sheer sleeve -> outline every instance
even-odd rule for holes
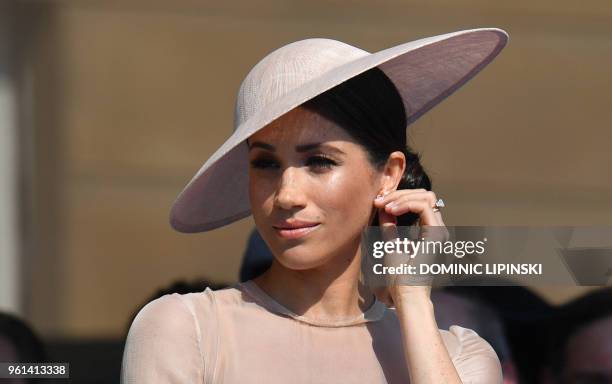
[[[127,338],[122,360],[121,379],[121,384],[192,383],[203,383],[203,360],[195,315],[180,295],[175,293],[163,296],[145,305],[138,313],[130,327]]]
[[[459,347],[459,353],[453,358],[453,362],[464,384],[501,384],[503,380],[501,366],[499,359],[495,351],[486,340],[482,338],[473,330],[454,325],[449,328],[449,332],[457,338]]]

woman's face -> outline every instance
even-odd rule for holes
[[[366,151],[342,127],[314,112],[298,107],[249,137],[249,193],[252,213],[258,229],[278,261],[287,268],[299,270],[314,268],[326,263],[337,255],[355,251],[359,244],[361,231],[368,223],[373,206],[373,199],[379,191],[378,173],[368,160]],[[292,224],[303,228],[294,230],[282,229]]]

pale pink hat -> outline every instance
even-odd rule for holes
[[[247,138],[290,110],[343,82],[374,67],[381,69],[395,85],[403,99],[409,124],[448,96],[475,75],[495,57],[507,43],[508,36],[505,31],[495,28],[481,28],[455,32],[416,40],[372,53],[333,39],[312,38],[294,42],[277,49],[266,56],[252,68],[240,86],[236,100],[233,133],[204,164],[179,195],[171,208],[170,223],[177,231],[189,233],[209,231],[251,215],[248,193],[248,157]]]

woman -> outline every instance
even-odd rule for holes
[[[360,280],[362,230],[368,226],[382,226],[387,234],[397,225],[444,226],[437,199],[416,155],[406,145],[406,126],[466,82],[495,57],[508,40],[505,32],[497,29],[479,29],[452,33],[411,42],[372,54],[340,42],[326,39],[307,39],[281,47],[261,60],[244,79],[237,98],[234,134],[212,155],[179,196],[172,209],[171,224],[182,233],[211,230],[252,214],[258,230],[275,257],[271,267],[261,276],[223,290],[167,295],[148,304],[141,310],[130,328],[123,359],[122,382],[127,383],[463,383],[501,383],[500,363],[490,345],[470,329],[453,326],[447,331],[437,329],[428,287],[393,284],[376,294]]]

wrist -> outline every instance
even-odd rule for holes
[[[430,297],[429,292],[425,287],[412,287],[409,286],[405,287],[400,287],[393,292],[392,297],[394,304],[397,309],[407,308],[406,307],[414,308],[416,307],[423,310],[429,310],[433,311],[433,304]]]

